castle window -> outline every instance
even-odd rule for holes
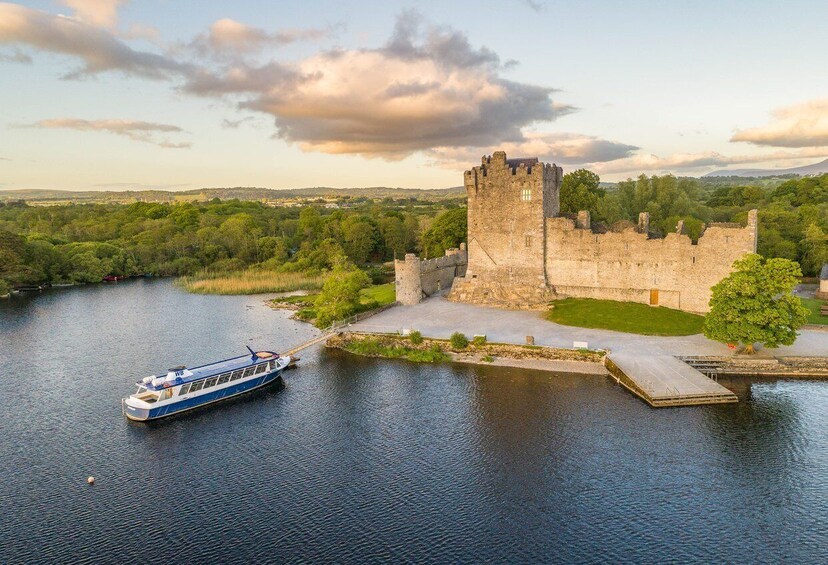
[[[523,189],[521,192],[521,199],[524,201],[530,201],[531,199],[531,190],[529,189]]]
[[[527,236],[529,235],[525,236],[525,247],[531,247],[531,236]]]

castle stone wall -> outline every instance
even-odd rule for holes
[[[546,218],[556,215],[559,209],[559,192],[562,175],[561,167],[542,163],[535,159],[507,159],[505,152],[495,152],[491,157],[483,157],[481,165],[463,173],[468,199],[468,269],[466,277],[451,293],[452,300],[496,303],[507,301],[518,305],[535,302],[542,302],[550,297],[544,269],[545,248],[544,241]]]
[[[444,256],[432,259],[420,260],[416,254],[406,254],[405,260],[394,260],[395,276],[396,298],[399,303],[405,305],[411,305],[419,303],[423,298],[451,288],[455,278],[462,277],[466,274],[468,258],[465,244],[461,244],[461,249],[447,249]]]
[[[596,234],[587,229],[579,229],[573,221],[566,218],[551,218],[547,220],[546,239],[546,272],[549,282],[559,295],[629,301],[654,304],[687,311],[703,313],[709,311],[710,288],[731,272],[733,262],[747,253],[755,252],[757,240],[757,211],[749,212],[748,226],[744,227],[722,226],[713,225],[707,228],[695,245],[687,235],[672,232],[662,239],[650,239],[644,231],[649,219],[642,214],[638,229],[631,228],[622,233]]]

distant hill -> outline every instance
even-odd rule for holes
[[[344,197],[378,199],[387,198],[400,199],[415,198],[421,200],[441,200],[465,196],[465,187],[454,187],[443,189],[415,189],[380,187],[346,188],[316,187],[280,190],[252,187],[234,187],[232,188],[209,188],[181,191],[146,190],[134,191],[69,191],[36,189],[0,190],[0,201],[19,200],[41,203],[60,203],[75,202],[96,203],[167,202],[206,201],[216,198],[223,200],[235,199],[253,201],[265,200],[269,201]]]
[[[719,170],[708,173],[703,177],[726,177],[730,176],[741,177],[764,177],[773,176],[796,175],[802,176],[809,175],[818,175],[828,173],[828,159],[821,162],[804,166],[785,169],[743,169]]]

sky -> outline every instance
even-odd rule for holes
[[[538,157],[570,171],[585,166],[609,182],[644,174],[699,175],[722,168],[792,167],[828,159],[828,38],[819,25],[828,19],[828,2],[580,0],[368,1],[48,0],[0,4],[0,189],[124,190],[251,186],[272,188],[381,186],[415,188],[443,188],[462,184],[462,172],[498,149],[513,157]]]

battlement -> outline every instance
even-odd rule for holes
[[[443,290],[451,288],[454,278],[465,276],[468,259],[465,242],[459,248],[447,249],[442,257],[421,260],[416,254],[408,253],[403,260],[394,260],[395,280],[397,301],[405,305],[418,304],[424,296],[429,296]]]
[[[517,158],[507,159],[505,152],[499,151],[489,156],[482,156],[481,165],[464,172],[464,182],[467,187],[485,184],[482,179],[492,176],[496,177],[506,175],[518,177],[538,177],[544,179],[548,179],[553,183],[559,185],[562,178],[562,169],[553,164],[541,163],[537,157],[531,158]]]
[[[674,231],[661,238],[649,237],[649,214],[641,213],[638,224],[621,232],[595,233],[590,229],[588,212],[580,212],[577,220],[561,217],[547,219],[546,229],[546,269],[549,283],[559,295],[640,302],[696,312],[707,312],[711,287],[731,272],[733,262],[745,254],[756,251],[758,211],[753,210],[748,213],[747,224],[708,225],[695,244],[683,231],[683,223],[679,222]]]
[[[649,213],[645,212],[640,213],[638,225],[624,230],[644,235],[646,239],[666,239],[675,236],[682,236],[688,240],[691,245],[698,245],[703,242],[708,243],[715,238],[717,246],[723,237],[729,244],[731,235],[740,237],[744,234],[754,239],[753,252],[756,252],[758,217],[758,209],[749,211],[746,225],[735,223],[709,223],[703,230],[697,242],[693,242],[684,232],[684,220],[678,220],[674,232],[666,234],[665,238],[649,238]],[[551,218],[546,221],[549,229],[572,230],[586,230],[592,233],[591,219],[589,211],[579,211],[575,220],[564,217]],[[732,233],[728,230],[734,230],[739,233]]]

